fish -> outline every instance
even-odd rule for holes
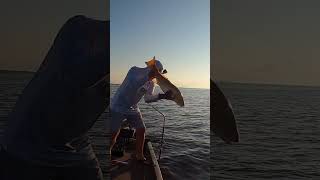
[[[168,78],[167,78],[163,75],[159,73],[159,74],[156,75],[157,83],[160,87],[163,92],[165,93],[169,91],[173,92],[172,93],[173,101],[177,103],[176,104],[180,106],[180,107],[184,107],[184,99],[181,92],[180,91],[174,84],[170,82]]]
[[[181,107],[184,107],[184,99],[182,94],[178,88],[171,82],[170,81],[169,79],[159,72],[155,65],[155,57],[152,57],[154,58],[147,63],[149,63],[148,66],[152,67],[155,73],[155,77],[158,85],[160,86],[161,90],[165,93],[169,91],[173,92],[172,93],[172,101],[173,101],[178,105]]]

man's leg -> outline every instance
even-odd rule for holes
[[[143,152],[144,148],[145,136],[145,128],[137,128],[136,131],[136,158],[139,160],[145,160],[144,154]]]
[[[123,114],[116,112],[115,112],[111,110],[111,134],[110,147],[109,151],[110,155],[110,161],[112,158],[112,154],[111,156],[113,146],[115,145],[117,138],[120,132],[120,129],[122,121],[126,118],[125,117]]]
[[[136,129],[136,156],[137,160],[145,160],[144,154],[143,149],[144,151],[145,133],[146,129],[143,121],[141,113],[140,112],[134,115],[128,115],[127,118],[128,121],[131,125],[133,127]]]
[[[110,146],[109,152],[110,154],[110,159],[112,159],[111,155],[112,149],[116,142],[116,140],[120,132],[120,129],[116,130],[118,131],[112,132]]]

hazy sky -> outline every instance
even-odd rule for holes
[[[320,85],[319,69],[320,67],[320,25],[319,21],[320,15],[320,1],[312,0],[214,0],[213,38],[213,63],[211,63],[212,71],[216,79],[221,80],[243,82],[258,82],[282,84]]]
[[[141,0],[137,1],[127,0],[110,0],[111,43],[111,83],[121,83],[130,67],[134,66],[145,67],[144,62],[155,56],[162,61],[163,65],[168,71],[167,77],[177,85],[184,87],[188,87],[209,88],[210,62],[210,13],[209,0]]]
[[[5,1],[1,3],[0,10],[1,15],[0,18],[1,25],[0,32],[0,69],[11,70],[20,70],[35,71],[43,60],[55,37],[58,31],[67,19],[75,15],[81,14],[93,18],[101,20],[105,20],[109,19],[109,0],[38,0],[18,1],[14,0],[12,1]]]

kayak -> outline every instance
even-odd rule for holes
[[[112,153],[112,164],[110,170],[111,179],[116,180],[144,179],[153,180],[163,180],[161,171],[153,148],[152,144],[150,140],[146,139],[144,149],[144,153],[147,161],[139,161],[135,159],[135,144],[134,131],[128,128],[123,128],[120,133],[117,139],[117,142],[114,147]]]

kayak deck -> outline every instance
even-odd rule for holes
[[[111,179],[116,180],[141,180],[145,179],[150,180],[162,180],[162,176],[151,142],[147,140],[144,147],[144,153],[147,160],[145,162],[137,161],[135,158],[135,141],[136,140],[132,139],[126,143],[124,152],[122,156],[112,156],[112,164],[110,170]]]

